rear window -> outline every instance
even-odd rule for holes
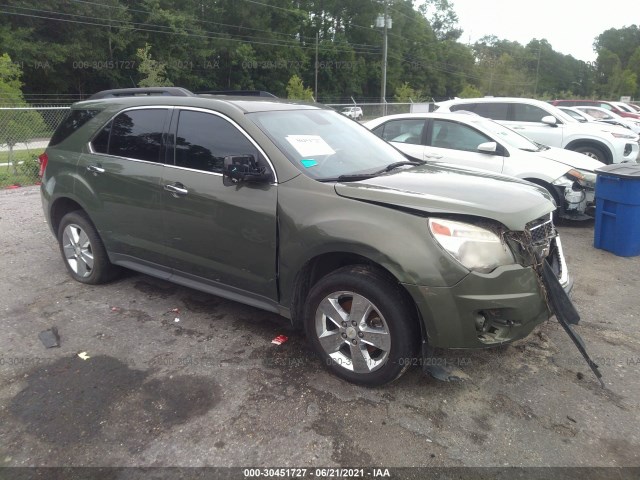
[[[76,109],[72,109],[67,116],[58,127],[54,133],[49,143],[49,146],[53,146],[58,144],[67,138],[99,113],[101,110]]]
[[[137,109],[120,113],[99,132],[91,142],[91,147],[95,153],[105,154],[139,160],[154,162],[160,162],[160,154],[165,120],[168,109]]]

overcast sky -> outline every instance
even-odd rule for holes
[[[546,39],[556,51],[573,56],[584,61],[594,61],[596,57],[592,48],[593,41],[599,34],[610,28],[618,28],[640,23],[640,1],[636,0],[452,0],[455,11],[459,18],[459,26],[465,30],[459,41],[473,43],[485,35],[495,35],[499,38],[518,42],[525,46],[532,38]]]

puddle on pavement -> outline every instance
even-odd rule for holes
[[[30,372],[27,386],[12,399],[9,406],[10,414],[25,425],[27,431],[42,440],[59,445],[67,445],[79,442],[90,442],[107,428],[121,439],[134,440],[140,421],[144,421],[145,436],[158,434],[175,425],[186,423],[192,418],[203,415],[218,404],[221,397],[220,388],[209,378],[194,376],[177,376],[172,378],[148,379],[148,372],[132,369],[118,359],[107,356],[95,356],[85,361],[75,356],[70,358],[63,358],[50,365],[37,368]]]

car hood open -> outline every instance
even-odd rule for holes
[[[336,183],[335,188],[337,194],[344,197],[411,209],[434,214],[454,214],[469,215],[492,219],[501,223],[511,230],[523,231],[527,223],[553,211],[555,207],[549,193],[542,188],[525,181],[503,175],[467,170],[462,168],[437,165],[424,165],[407,169],[397,169],[390,173],[355,182]]]

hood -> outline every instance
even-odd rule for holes
[[[546,190],[528,182],[507,176],[485,172],[466,170],[461,168],[438,165],[424,165],[408,169],[398,169],[388,174],[361,181],[335,184],[335,190],[338,195],[349,198],[408,208],[435,214],[454,214],[469,215],[496,220],[512,230],[522,231],[527,223],[553,211],[555,207],[550,195]]]
[[[605,165],[605,164],[586,155],[561,148],[550,147],[549,149],[537,152],[531,152],[535,155],[543,158],[561,163],[569,167],[584,170],[591,172]]]
[[[591,132],[598,132],[599,135],[601,135],[605,132],[614,132],[622,134],[631,135],[636,137],[635,140],[627,139],[624,140],[631,141],[638,141],[638,135],[631,130],[621,126],[606,124],[595,122],[586,122],[584,123],[580,123],[580,128],[585,129]],[[614,137],[611,137],[611,140],[614,140]]]

